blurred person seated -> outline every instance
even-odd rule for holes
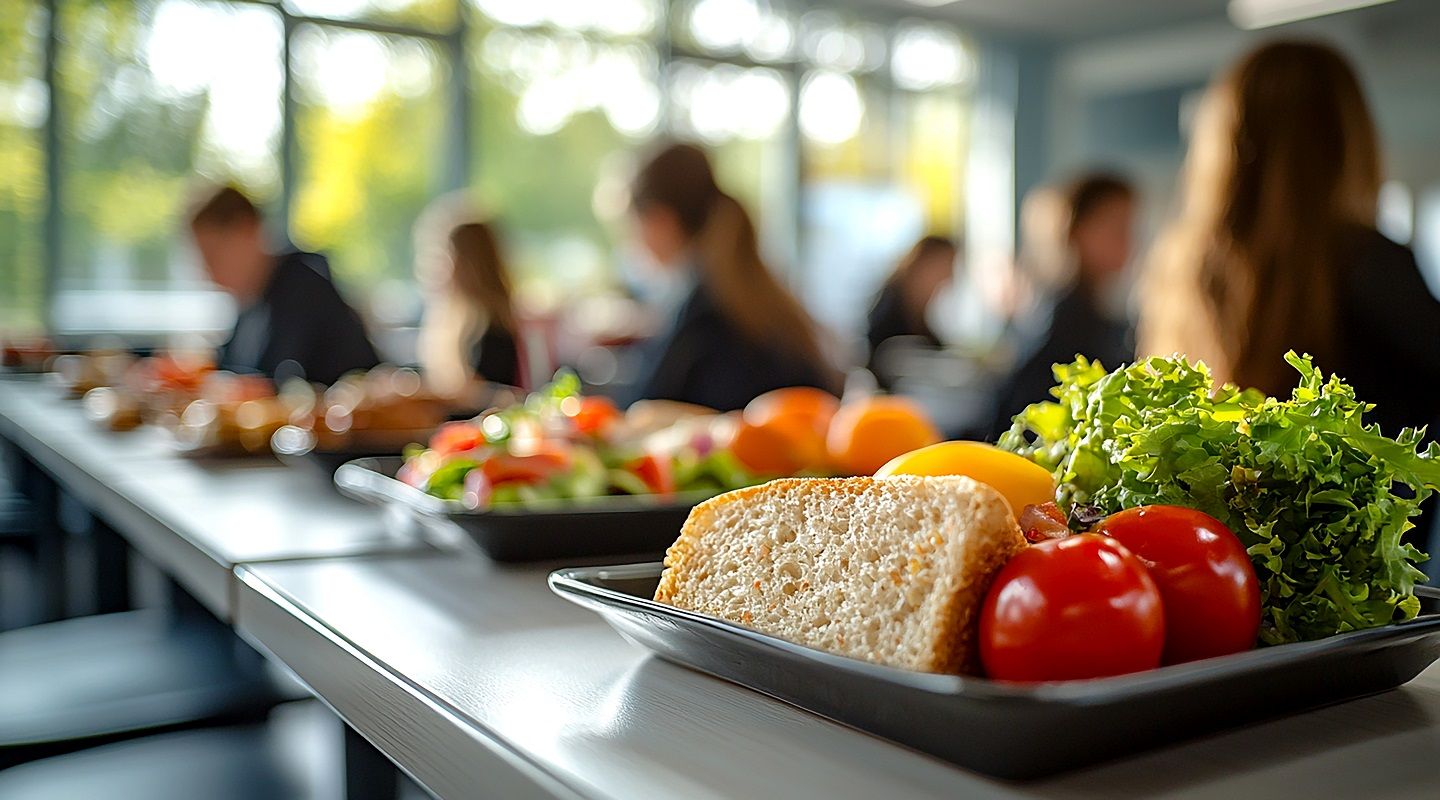
[[[640,379],[632,399],[664,399],[682,401],[726,411],[743,408],[751,399],[769,390],[791,386],[812,386],[835,392],[840,378],[825,356],[815,325],[798,300],[779,283],[760,255],[756,231],[746,210],[717,185],[709,158],[698,146],[672,143],[655,153],[637,174],[631,188],[631,206],[639,240],[660,267],[682,275],[687,285],[682,300],[658,335],[644,344]]]
[[[249,198],[233,185],[205,191],[192,206],[188,224],[209,279],[233,297],[239,310],[233,331],[218,352],[218,367],[239,373],[258,373],[280,380],[297,377],[327,385],[350,371],[372,368],[380,362],[357,313],[345,302],[332,281],[328,262],[323,255],[288,249],[273,253],[267,248],[261,214]]]
[[[877,356],[886,341],[906,336],[917,345],[939,349],[943,344],[927,322],[926,313],[934,298],[952,281],[958,250],[952,239],[940,236],[926,236],[916,243],[897,265],[876,296],[867,315],[868,366],[882,388],[891,389],[891,373]]]
[[[1071,362],[1078,353],[1112,368],[1131,361],[1134,353],[1129,322],[1115,300],[1115,290],[1131,257],[1137,193],[1125,179],[1106,172],[1086,173],[1058,187],[1044,187],[1026,201],[1023,215],[1029,227],[1024,237],[1031,250],[1020,255],[1020,266],[1034,282],[1051,286],[1053,299],[1046,324],[1032,335],[1035,341],[997,394],[997,415],[990,431],[995,434],[1008,429],[1013,416],[1032,403],[1048,399],[1055,383],[1052,364]]]
[[[463,197],[449,196],[432,203],[415,225],[415,272],[424,302],[418,342],[418,361],[428,384],[441,395],[460,398],[476,380],[519,386],[524,385],[518,342],[520,335],[507,263],[493,224]]]
[[[1440,304],[1426,286],[1411,250],[1385,238],[1374,227],[1382,175],[1376,130],[1358,79],[1343,55],[1325,44],[1281,41],[1264,45],[1244,57],[1210,87],[1199,110],[1188,155],[1181,211],[1157,244],[1144,285],[1139,334],[1140,355],[1181,353],[1207,363],[1216,379],[1287,397],[1298,376],[1282,359],[1287,349],[1312,354],[1320,368],[1341,374],[1375,410],[1367,417],[1393,437],[1405,426],[1433,425],[1440,405],[1427,389],[1440,382]]]

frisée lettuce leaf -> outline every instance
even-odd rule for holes
[[[1020,413],[998,444],[1054,471],[1061,506],[1094,505],[1103,514],[1150,503],[1193,507],[1222,520],[1247,547],[1260,582],[1264,612],[1260,638],[1266,645],[1302,641],[1413,618],[1420,608],[1413,587],[1426,578],[1415,566],[1428,557],[1402,539],[1423,500],[1440,485],[1440,444],[1419,450],[1424,431],[1406,429],[1393,440],[1361,419],[1368,408],[1339,377],[1322,375],[1309,357],[1288,353],[1286,359],[1300,374],[1299,384],[1287,401],[1227,385],[1216,387],[1207,368],[1178,357],[1151,358],[1111,372],[1083,358],[1056,368],[1055,401],[1034,404]]]

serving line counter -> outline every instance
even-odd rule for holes
[[[420,783],[442,798],[511,797],[648,797],[1005,798],[1434,796],[1440,744],[1440,664],[1398,691],[1207,738],[1041,782],[1007,783],[962,770],[743,689],[665,662],[624,641],[596,616],[553,595],[545,585],[546,568],[499,567],[477,555],[461,557],[423,554],[242,565],[236,611],[241,635],[291,669],[352,726]],[[1054,736],[1086,736],[1084,730],[1067,730]]]
[[[422,538],[406,524],[394,524],[376,509],[341,497],[320,472],[294,468],[268,458],[194,459],[176,453],[163,432],[148,426],[125,432],[111,432],[84,418],[79,401],[62,398],[59,388],[40,380],[8,377],[0,381],[0,434],[86,508],[98,516],[222,620],[232,618],[234,566],[245,562],[403,551],[429,547]]]

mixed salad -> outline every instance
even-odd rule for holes
[[[516,405],[488,411],[469,421],[450,423],[438,429],[426,447],[411,445],[398,479],[433,496],[459,502],[471,509],[621,495],[711,495],[761,482],[762,477],[745,468],[727,447],[716,446],[725,439],[717,429],[734,421],[693,407],[673,407],[658,415],[654,405],[623,414],[606,398],[580,395],[580,383],[573,373],[561,372],[552,383]]]
[[[1057,503],[1074,524],[1078,516],[1095,520],[1136,506],[1167,505],[1195,509],[1223,523],[1239,537],[1258,577],[1263,615],[1259,632],[1261,643],[1276,644],[1313,639],[1413,618],[1421,607],[1413,586],[1425,576],[1414,566],[1428,557],[1402,539],[1424,499],[1440,485],[1440,445],[1419,450],[1424,431],[1406,429],[1393,440],[1362,420],[1368,408],[1339,377],[1322,375],[1309,358],[1290,353],[1285,358],[1301,375],[1298,386],[1286,401],[1214,383],[1206,367],[1177,358],[1152,358],[1112,372],[1084,359],[1057,367],[1056,401],[1032,405],[1018,416],[999,444],[1054,472]]]
[[[1030,546],[1011,558],[994,578],[979,617],[978,643],[985,674],[994,679],[1026,682],[1098,678],[1237,653],[1261,646],[1312,640],[1413,619],[1422,608],[1414,586],[1426,578],[1416,565],[1428,558],[1404,539],[1421,504],[1440,484],[1440,444],[1421,449],[1424,431],[1404,430],[1393,440],[1363,421],[1369,407],[1338,377],[1322,375],[1309,358],[1290,353],[1285,357],[1300,375],[1288,400],[1214,383],[1206,367],[1177,357],[1153,358],[1109,372],[1084,358],[1056,367],[1055,400],[1030,405],[995,446],[974,442],[947,442],[902,455],[876,474],[964,474],[992,486],[1008,501]]]

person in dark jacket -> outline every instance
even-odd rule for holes
[[[212,281],[233,297],[239,309],[233,331],[218,352],[218,367],[235,372],[261,374],[280,380],[296,377],[328,385],[348,372],[375,367],[380,361],[357,313],[345,302],[332,282],[328,261],[320,254],[289,250],[273,254],[266,248],[260,211],[238,188],[227,186],[206,194],[189,213],[190,229],[204,266]]]
[[[1057,363],[1070,363],[1079,354],[1113,369],[1132,360],[1134,349],[1128,321],[1108,308],[1111,288],[1130,260],[1135,206],[1135,191],[1125,179],[1106,173],[1091,173],[1076,178],[1045,196],[1054,200],[1055,246],[1044,248],[1063,263],[1052,265],[1031,265],[1032,270],[1063,286],[1051,306],[1048,324],[998,394],[997,416],[991,427],[994,435],[1009,429],[1012,417],[1031,403],[1051,399],[1050,390],[1055,384],[1052,367]]]
[[[1426,284],[1412,251],[1367,226],[1353,228],[1342,252],[1336,326],[1339,333],[1333,368],[1355,388],[1357,397],[1376,406],[1367,417],[1389,435],[1396,435],[1405,427],[1428,426],[1428,438],[1434,440],[1440,433],[1440,346],[1440,302]]]
[[[707,154],[691,144],[670,144],[653,156],[638,174],[631,187],[631,202],[641,241],[660,265],[684,271],[693,286],[660,335],[642,346],[642,374],[632,399],[665,399],[683,401],[726,411],[740,409],[760,393],[789,386],[811,386],[837,392],[839,377],[823,353],[816,327],[797,299],[783,287],[760,257],[756,232],[745,208],[718,187]]]
[[[1374,230],[1381,174],[1377,134],[1360,83],[1344,56],[1327,44],[1282,41],[1265,44],[1244,57],[1209,89],[1200,107],[1187,161],[1182,208],[1151,256],[1140,320],[1141,355],[1180,353],[1205,362],[1217,379],[1285,398],[1299,378],[1282,358],[1288,349],[1311,354],[1319,367],[1352,383],[1360,400],[1376,405],[1367,418],[1393,437],[1404,427],[1428,426],[1433,439],[1440,410],[1440,303],[1426,285],[1411,252]]]
[[[867,315],[868,367],[883,388],[889,388],[889,372],[877,357],[883,343],[898,337],[911,337],[919,345],[935,348],[942,347],[942,342],[927,323],[926,312],[934,298],[953,278],[957,247],[951,239],[939,236],[926,236],[914,245],[883,284]]]

